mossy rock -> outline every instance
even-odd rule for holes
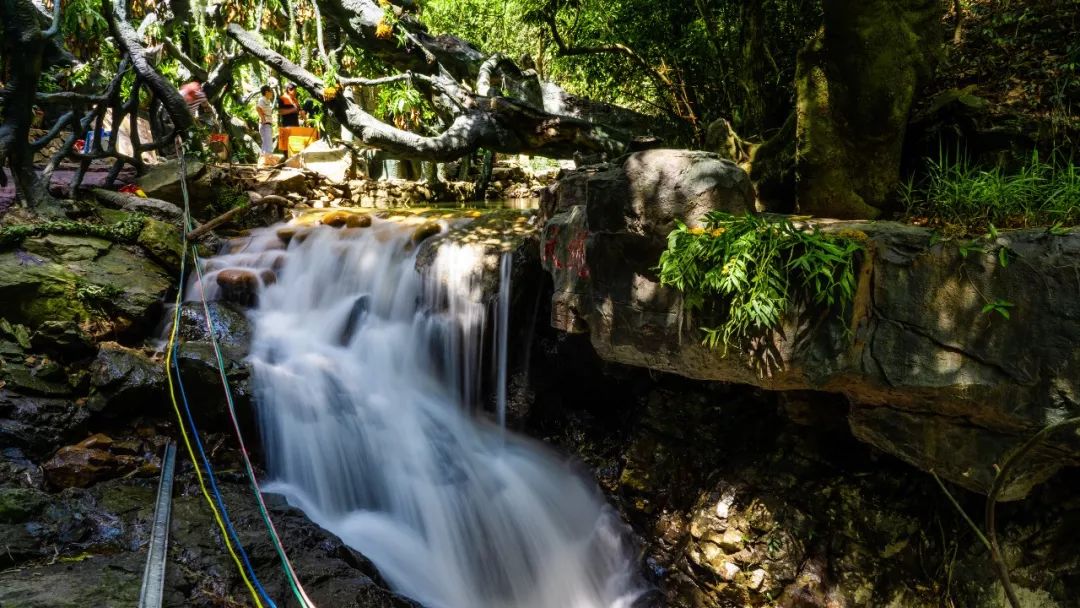
[[[47,322],[74,323],[90,333],[125,330],[134,324],[148,322],[172,283],[171,275],[145,256],[137,247],[119,245],[96,237],[58,235],[46,235],[25,240],[22,250],[0,252],[0,298],[7,303],[5,317],[11,322],[25,325],[31,330],[35,330]]]
[[[185,245],[183,233],[178,226],[162,221],[154,219],[147,219],[142,230],[137,237],[137,243],[156,261],[173,272],[179,272],[182,257]]]
[[[109,241],[94,237],[50,234],[35,238],[28,239],[23,243],[22,248],[29,253],[42,256],[58,262],[71,262],[96,259],[110,249],[112,245]]]
[[[4,314],[9,321],[26,325],[32,329],[36,328],[46,321],[72,321],[81,324],[88,322],[94,315],[74,296],[81,277],[65,266],[27,252],[0,252],[0,298],[7,303]]]
[[[16,524],[25,522],[33,518],[46,506],[49,496],[37,490],[25,488],[0,488],[0,524]]]

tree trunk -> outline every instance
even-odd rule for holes
[[[766,78],[766,60],[768,51],[764,43],[765,29],[763,0],[746,0],[741,8],[742,18],[742,59],[739,79],[744,99],[741,105],[742,115],[737,124],[737,130],[744,135],[754,135],[762,133],[765,127],[766,106],[769,102],[763,92],[763,85]]]
[[[843,218],[873,218],[889,207],[898,186],[902,146],[912,102],[921,82],[929,78],[942,47],[943,4],[937,0],[825,0],[823,30],[799,55],[796,79],[797,97],[797,194],[800,211],[814,215]]]
[[[9,164],[17,191],[27,206],[36,207],[53,201],[48,191],[48,184],[40,184],[33,164],[34,151],[30,141],[30,131],[39,78],[43,69],[63,60],[66,55],[62,48],[58,51],[52,47],[56,46],[42,29],[42,15],[29,0],[0,0],[0,32],[3,36],[0,49],[10,65],[10,79],[3,93],[4,99],[0,125],[0,167]],[[0,169],[0,185],[7,181]]]

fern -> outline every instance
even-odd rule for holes
[[[862,250],[861,233],[830,235],[816,229],[802,230],[786,219],[772,219],[751,215],[734,216],[723,212],[712,212],[706,215],[704,227],[690,228],[680,222],[668,237],[668,246],[661,256],[658,267],[661,283],[683,291],[685,309],[719,321],[719,325],[702,327],[704,343],[711,347],[739,345],[748,339],[779,328],[782,318],[796,299],[805,299],[816,305],[839,309],[842,315],[854,297],[856,285],[855,268],[856,253]]]

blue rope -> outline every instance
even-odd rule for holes
[[[230,536],[238,549],[243,563],[259,593],[271,608],[278,608],[259,580],[229,518],[226,507],[216,482],[215,476],[209,460],[205,452],[190,409],[177,361],[179,350],[179,342],[173,345],[173,353],[172,362],[184,410],[201,459],[208,476],[211,488]],[[180,322],[178,314],[174,322]]]

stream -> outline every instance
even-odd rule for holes
[[[506,253],[490,272],[501,274],[499,297],[487,303],[481,287],[482,249],[476,246],[444,244],[422,275],[416,268],[415,226],[375,218],[371,227],[355,229],[314,228],[282,251],[275,227],[256,231],[243,251],[227,252],[212,260],[206,280],[208,296],[213,297],[215,268],[241,267],[276,271],[276,281],[262,289],[253,316],[252,360],[258,417],[270,481],[264,490],[281,494],[317,523],[372,560],[395,590],[431,608],[621,608],[631,606],[644,591],[623,523],[590,480],[583,478],[566,459],[543,445],[503,428],[511,257]],[[495,393],[495,412],[484,412],[485,393]],[[494,378],[494,391],[485,390],[484,373]],[[493,361],[494,370],[486,370],[483,361]]]

